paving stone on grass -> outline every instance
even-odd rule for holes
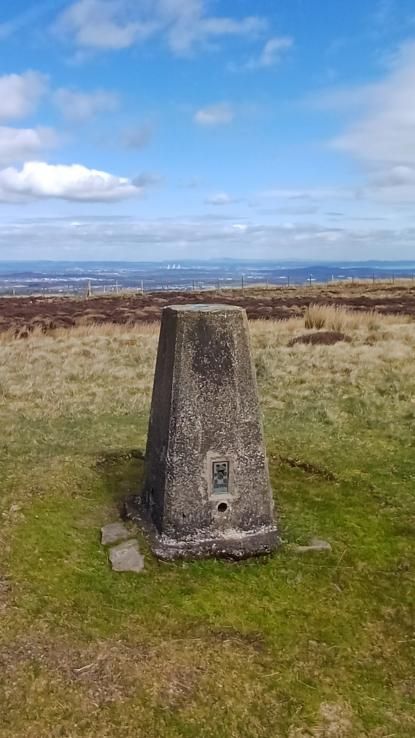
[[[312,538],[308,545],[296,545],[294,550],[298,553],[304,553],[313,551],[318,552],[331,551],[332,547],[330,543],[324,540],[316,538]]]
[[[140,573],[144,568],[144,558],[140,553],[137,541],[133,540],[128,540],[109,549],[109,558],[113,570],[119,572],[133,572]]]
[[[111,545],[123,541],[134,538],[134,532],[132,532],[121,522],[116,522],[105,525],[101,529],[101,541],[102,545]]]

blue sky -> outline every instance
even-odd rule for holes
[[[217,257],[295,259],[414,259],[415,248],[415,9],[412,0],[363,0],[349,3],[331,0],[127,0],[15,0],[0,9],[0,259],[173,259]]]

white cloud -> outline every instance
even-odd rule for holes
[[[0,121],[8,121],[22,118],[31,114],[35,110],[40,99],[47,92],[48,81],[46,76],[34,71],[28,71],[22,75],[15,74],[5,75],[0,77]]]
[[[187,218],[168,218],[146,219],[109,217],[91,218],[73,217],[66,219],[34,219],[0,223],[0,258],[56,258],[58,251],[73,259],[169,259],[200,258],[201,249],[205,258],[220,258],[224,257],[251,258],[253,253],[259,258],[278,259],[361,259],[363,250],[366,259],[393,258],[412,259],[415,228],[375,228],[370,224],[355,227],[330,227],[320,223],[287,223],[267,225],[250,221],[236,222],[224,222],[219,219]]]
[[[100,202],[115,201],[142,194],[144,188],[135,184],[129,179],[112,175],[106,172],[90,169],[78,164],[70,165],[52,165],[42,162],[35,161],[25,163],[21,170],[11,167],[0,171],[0,200],[6,201],[14,199],[28,200],[35,199],[55,198],[83,202]]]
[[[356,219],[363,220],[367,219],[390,218],[406,223],[411,213],[410,207],[415,201],[415,167],[399,165],[393,167],[379,168],[369,168],[364,183],[351,186],[339,186],[298,188],[277,188],[256,193],[249,203],[260,213],[265,214],[289,212],[299,215],[326,210],[336,210],[340,208],[344,217],[344,221]]]
[[[206,198],[205,202],[211,205],[220,206],[234,204],[238,202],[238,200],[234,198],[229,194],[225,192],[219,192],[211,195]]]
[[[58,33],[64,36],[69,35],[77,46],[84,48],[91,48],[97,50],[115,50],[131,47],[140,37],[148,37],[153,31],[151,25],[127,20],[125,11],[127,5],[116,0],[78,0],[67,8],[59,17],[55,27]]]
[[[376,172],[370,179],[370,184],[372,187],[381,189],[385,188],[410,186],[415,185],[415,167],[403,165],[397,165],[391,167],[388,169]]]
[[[193,11],[187,17],[182,15],[185,4],[181,3],[182,7],[177,7],[176,17],[172,16],[173,24],[167,33],[168,43],[173,52],[179,55],[186,54],[196,45],[205,45],[222,36],[230,36],[255,37],[267,28],[266,20],[254,16],[237,19],[222,17],[204,17],[204,3],[195,1]]]
[[[223,35],[248,36],[255,36],[267,30],[268,24],[266,20],[257,16],[250,16],[239,19],[224,17],[204,17],[201,10],[200,15],[201,19],[199,25],[199,32],[201,36],[219,36]]]
[[[225,125],[231,123],[234,118],[235,113],[232,107],[229,103],[218,103],[198,110],[194,116],[194,120],[197,124],[208,127],[220,125]]]
[[[63,116],[68,120],[80,123],[85,121],[93,117],[99,113],[115,111],[118,107],[119,103],[119,98],[116,93],[103,90],[98,90],[90,92],[83,92],[76,90],[61,88],[56,91],[53,96],[54,103],[58,108]]]
[[[276,65],[280,62],[283,55],[286,52],[293,46],[293,39],[290,37],[275,37],[268,40],[264,46],[259,56],[248,61],[244,68],[251,69],[268,68]]]
[[[389,60],[386,70],[379,82],[321,91],[305,99],[305,104],[310,107],[339,114],[349,123],[343,125],[343,131],[327,143],[331,149],[353,157],[362,165],[365,178],[362,185],[354,188],[355,196],[366,202],[406,206],[415,200],[415,41],[404,43]],[[343,197],[348,197],[344,191]]]
[[[415,165],[415,42],[403,45],[395,57],[385,78],[380,82],[355,88],[349,94],[354,97],[356,104],[360,101],[361,113],[355,123],[351,125],[330,143],[337,150],[351,154],[371,168]]]
[[[371,105],[374,91],[372,85],[361,85],[354,87],[343,87],[324,89],[305,96],[303,102],[307,108],[313,108],[317,110],[355,113],[360,110]]]
[[[156,36],[163,37],[171,51],[178,55],[185,55],[192,51],[196,45],[205,45],[214,40],[224,36],[236,36],[255,37],[267,28],[266,20],[255,15],[238,19],[222,16],[213,16],[208,14],[206,0],[141,0],[135,3],[128,0],[75,0],[59,17],[55,26],[57,33],[64,38],[69,38],[78,48],[94,50],[114,50],[127,48]]]
[[[358,188],[334,186],[329,187],[288,188],[281,187],[260,192],[256,195],[260,199],[280,201],[320,201],[336,199],[346,200],[355,199],[359,196],[359,192]]]
[[[0,166],[4,166],[16,162],[24,161],[30,159],[37,158],[42,150],[55,147],[59,142],[58,136],[54,130],[49,128],[23,128],[21,129],[4,126],[0,128]]]

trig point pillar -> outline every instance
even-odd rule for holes
[[[240,558],[270,552],[279,542],[273,518],[273,505],[258,402],[255,374],[251,357],[246,313],[242,308],[225,305],[181,305],[167,307],[163,310],[148,436],[143,504],[147,519],[152,522],[152,549],[161,559],[190,558],[209,556]]]

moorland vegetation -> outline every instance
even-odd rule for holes
[[[85,326],[43,334],[39,329],[23,341],[6,332],[0,336],[0,517],[0,738],[115,738],[411,738],[415,733],[414,687],[415,441],[415,323],[406,317],[350,312],[319,305],[304,316],[283,321],[257,320],[250,327],[264,420],[266,442],[283,543],[276,555],[239,563],[213,560],[162,565],[151,557],[143,540],[146,568],[141,575],[112,573],[99,540],[100,526],[117,518],[120,498],[140,488],[158,329],[157,324]],[[291,340],[318,329],[340,331],[349,338],[330,345],[309,345]],[[296,547],[316,536],[331,543],[331,552],[298,554]]]

